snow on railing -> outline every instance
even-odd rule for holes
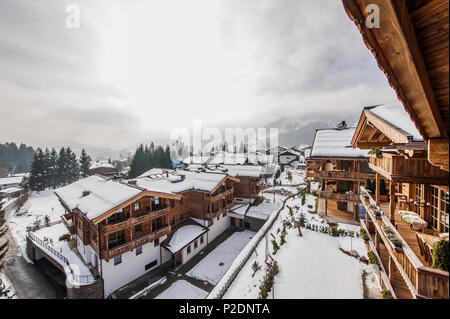
[[[272,214],[263,226],[255,235],[252,239],[241,252],[237,257],[226,273],[222,277],[218,283],[215,287],[205,299],[221,299],[224,295],[245,264],[246,264],[253,253],[261,241],[266,235],[273,225],[277,219],[281,211],[284,209],[286,201],[291,198],[300,195],[306,191],[306,187],[299,192],[286,197],[280,209],[276,213]]]
[[[63,267],[67,277],[72,284],[76,284],[83,283],[87,284],[95,282],[99,280],[92,275],[79,275],[74,272],[72,265],[64,255],[51,246],[31,232],[31,228],[27,227],[27,237],[36,244],[37,244],[46,251],[55,257]],[[40,227],[52,226],[61,222],[56,222]]]

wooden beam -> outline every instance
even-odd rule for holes
[[[428,142],[428,160],[432,165],[437,166],[444,170],[449,171],[449,139],[429,139]]]
[[[398,97],[411,117],[419,131],[425,139],[432,138],[448,138],[448,133],[442,120],[428,73],[421,53],[405,0],[343,0],[343,5],[350,19],[354,21],[361,33],[365,43],[375,57],[381,70],[385,73],[391,86],[396,92]],[[365,22],[368,15],[366,9],[369,4],[376,4],[380,9],[380,28],[367,28]]]

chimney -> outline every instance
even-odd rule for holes
[[[186,175],[182,174],[179,176],[181,177],[181,181],[184,181],[185,180],[185,176]]]
[[[340,122],[337,126],[338,129],[343,130],[341,129],[345,129],[347,128],[347,124],[346,121],[341,121],[343,122]]]
[[[128,184],[133,185],[137,185],[137,181],[135,180],[130,180],[129,179]]]
[[[90,193],[90,191],[86,190],[85,189],[82,193],[82,197],[88,196]]]

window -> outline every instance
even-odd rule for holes
[[[155,260],[150,263],[146,265],[145,264],[145,269],[146,271],[150,269],[151,268],[152,268],[157,265],[157,260]]]
[[[194,243],[194,248],[195,250],[198,246],[198,242],[197,239]]]
[[[176,218],[172,217],[170,219],[170,223],[172,226],[175,222],[175,219]]]
[[[117,247],[125,242],[125,234],[123,230],[109,235],[108,238],[108,247],[111,248]]]
[[[173,208],[175,207],[175,203],[173,199],[171,200],[170,201],[170,207]]]
[[[121,263],[121,256],[118,256],[114,257],[114,264],[115,266]]]
[[[440,232],[443,233],[448,233],[449,231],[449,192],[446,192],[442,190],[440,192]]]
[[[439,210],[439,189],[432,187],[431,190],[431,225],[433,229],[438,230]]]
[[[187,246],[187,254],[190,254],[191,252],[191,245]]]
[[[181,198],[180,201],[180,206],[184,205],[183,204],[183,198]]]
[[[157,247],[159,244],[159,238],[158,238],[154,240],[154,247]]]
[[[203,234],[200,239],[200,243],[203,244],[204,243],[204,239]]]
[[[135,226],[135,233],[139,233],[142,232],[142,224],[139,224]]]
[[[180,214],[180,220],[181,222],[184,218],[183,214]]]
[[[134,207],[134,211],[136,211],[140,210],[140,204],[139,203],[135,203]]]
[[[137,246],[136,249],[136,255],[140,255],[142,252],[142,246]]]

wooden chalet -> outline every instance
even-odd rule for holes
[[[360,225],[370,233],[371,250],[381,259],[383,271],[383,287],[392,291],[397,298],[449,298],[449,272],[432,268],[432,255],[435,243],[448,237],[449,213],[449,151],[448,137],[449,105],[449,2],[445,0],[343,0],[344,7],[351,20],[355,22],[363,37],[364,42],[374,55],[380,68],[384,72],[402,105],[383,105],[364,108],[352,141],[352,146],[373,151],[368,165],[376,172],[377,183],[382,177],[389,181],[390,203],[380,203],[378,194],[369,194],[362,190],[361,202],[367,210],[367,220]],[[375,4],[379,6],[380,28],[370,28],[365,24],[368,13],[365,8],[370,4]],[[401,247],[394,247],[386,231],[397,237]]]
[[[320,181],[320,191],[319,196],[324,205],[325,215],[337,218],[351,220],[359,220],[359,187],[364,184],[366,179],[373,179],[375,176],[368,166],[368,156],[367,151],[354,150],[350,144],[355,128],[342,127],[334,129],[317,129],[310,155],[307,161],[307,170],[306,177]]]

